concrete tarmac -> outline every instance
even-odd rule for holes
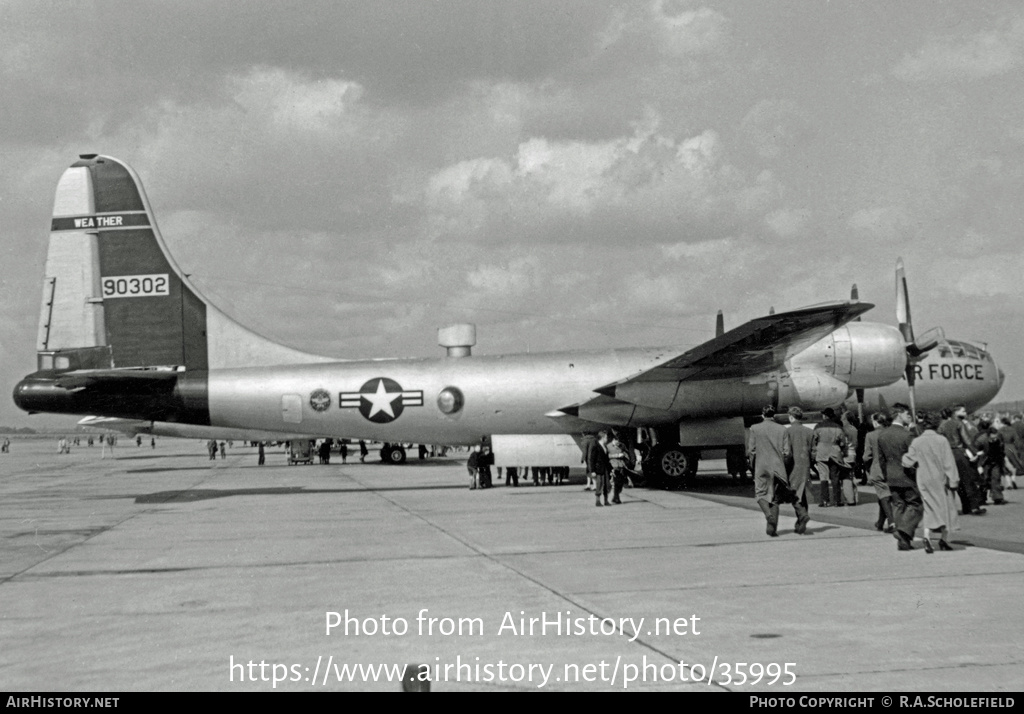
[[[161,439],[154,450],[122,439],[112,457],[97,446],[58,456],[55,441],[16,440],[0,461],[0,681],[7,691],[233,691],[400,690],[394,667],[415,663],[429,666],[433,691],[618,690],[734,691],[786,696],[799,692],[1016,692],[1024,688],[1024,628],[1016,618],[1024,565],[1020,548],[1000,547],[1020,534],[1022,491],[1006,493],[1011,503],[981,519],[963,518],[953,552],[898,552],[893,537],[873,531],[874,502],[848,509],[814,509],[808,536],[793,534],[793,513],[785,508],[777,539],[765,536],[763,516],[727,477],[700,480],[694,491],[625,490],[620,506],[596,508],[577,475],[572,485],[504,487],[469,491],[463,455],[396,466],[372,462],[288,467],[280,450],[268,450],[268,465],[257,468],[255,449],[232,447],[226,459],[209,460],[201,442]]]

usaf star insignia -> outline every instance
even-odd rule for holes
[[[388,423],[397,419],[403,412],[406,407],[423,406],[423,390],[405,390],[394,380],[384,377],[378,377],[365,382],[358,392],[343,392],[339,394],[340,408],[358,408],[363,417],[374,423]]]
[[[312,409],[317,412],[324,412],[331,406],[331,398],[329,393],[323,389],[315,389],[310,395],[309,403]]]

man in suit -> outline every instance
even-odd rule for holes
[[[909,475],[904,469],[902,460],[915,436],[907,427],[913,422],[908,406],[896,403],[893,407],[894,414],[892,424],[880,431],[877,444],[878,450],[876,457],[891,493],[894,520],[896,524],[896,530],[894,534],[898,541],[898,550],[903,551],[913,550],[912,542],[915,532],[923,517],[923,505],[922,498],[911,471]]]
[[[603,430],[598,433],[597,439],[589,442],[585,460],[589,469],[593,472],[595,481],[596,506],[609,505],[608,497],[609,489],[609,480],[611,469],[607,448],[608,440],[608,432]]]
[[[875,525],[876,530],[883,531],[888,520],[888,532],[895,531],[895,522],[892,509],[892,496],[878,457],[878,440],[881,430],[891,425],[891,417],[884,413],[876,413],[871,416],[872,430],[867,433],[863,457],[868,471],[868,480],[874,489],[878,500],[878,515]]]
[[[794,503],[797,510],[798,518],[806,518],[806,510],[801,513],[789,485],[787,462],[792,453],[788,429],[774,421],[775,409],[771,406],[767,406],[762,410],[763,422],[751,426],[748,441],[748,457],[752,464],[755,483],[755,499],[766,516],[766,534],[772,537],[776,537],[779,512],[779,502]]]
[[[789,475],[789,484],[803,513],[798,512],[798,518],[795,530],[798,534],[803,534],[806,530],[806,525],[809,520],[807,491],[813,454],[813,431],[803,424],[804,415],[800,407],[794,406],[789,408],[788,412],[791,425],[788,430],[792,451],[792,468]]]

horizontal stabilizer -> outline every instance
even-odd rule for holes
[[[142,370],[127,369],[123,370],[86,370],[59,374],[53,381],[54,385],[64,389],[77,389],[102,383],[111,384],[118,382],[124,383],[163,382],[176,380],[179,373],[169,370]]]

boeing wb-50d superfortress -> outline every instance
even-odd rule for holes
[[[486,436],[519,435],[541,441],[603,427],[645,427],[657,437],[656,463],[668,475],[678,475],[685,449],[742,443],[743,417],[759,413],[764,404],[817,410],[912,377],[936,341],[915,342],[905,302],[901,329],[886,324],[852,321],[873,306],[855,301],[823,304],[754,319],[699,346],[471,357],[475,334],[469,325],[440,331],[448,355],[435,359],[341,361],[300,352],[265,339],[234,322],[197,292],[169,255],[138,177],[130,167],[111,157],[84,154],[60,179],[56,193],[47,260],[38,341],[38,369],[15,386],[14,401],[25,411],[101,416],[317,436],[335,435],[387,442],[471,444]],[[1001,386],[1001,374],[988,353],[959,371],[970,370],[969,389],[955,398],[975,408],[991,399]],[[404,459],[399,446],[392,458]]]

